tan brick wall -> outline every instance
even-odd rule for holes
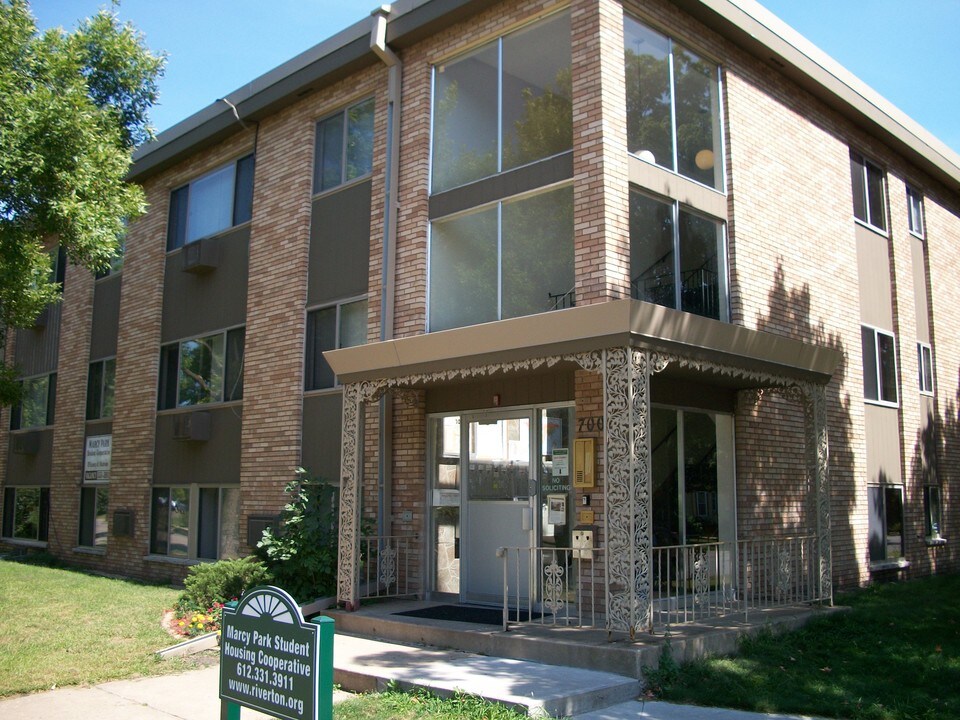
[[[621,6],[612,0],[577,0],[571,7],[574,167],[574,222],[576,297],[578,304],[588,304],[630,296],[629,278],[630,268],[628,162],[626,131],[626,95],[624,91],[623,30]]]
[[[111,530],[114,512],[121,509],[134,510],[135,532],[129,539],[109,536],[106,569],[136,576],[178,579],[185,574],[186,568],[179,564],[144,560],[149,548],[150,503],[154,458],[155,429],[168,205],[170,191],[196,177],[250,151],[254,133],[250,130],[241,132],[149,180],[144,187],[149,207],[147,214],[131,223],[128,231],[122,281],[117,352],[113,441],[109,509]]]
[[[386,70],[378,66],[355,76],[262,121],[259,128],[250,251],[244,380],[244,419],[241,443],[241,538],[246,541],[246,525],[249,515],[276,514],[285,502],[283,488],[293,477],[301,457],[302,429],[303,372],[314,145],[316,121],[335,110],[370,95],[376,95],[376,123],[372,191],[374,200],[371,221],[371,255],[381,255],[382,202],[386,115]],[[370,307],[379,319],[379,298],[370,294]],[[371,284],[379,291],[379,274],[371,271]]]
[[[51,479],[51,504],[48,549],[55,554],[83,564],[87,556],[71,553],[78,543],[80,484],[82,479],[85,429],[86,397],[94,285],[94,276],[90,271],[72,264],[67,267],[64,285],[60,333]]]

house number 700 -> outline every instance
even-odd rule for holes
[[[603,417],[596,418],[592,417],[587,418],[578,418],[578,432],[584,432],[603,431],[604,427],[604,421]]]

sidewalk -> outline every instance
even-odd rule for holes
[[[421,686],[443,692],[455,689],[512,704],[527,705],[531,714],[565,714],[579,720],[801,720],[800,716],[764,715],[738,711],[625,700],[624,693],[637,682],[604,673],[420,647],[411,647],[339,635],[335,639],[335,664],[339,683],[359,689],[379,689],[392,680],[403,686]],[[181,674],[104,683],[98,686],[60,689],[0,701],[0,718],[11,720],[217,720],[220,712],[218,665]],[[269,716],[243,708],[243,720],[263,720]],[[352,697],[349,693],[335,692],[334,703]],[[586,702],[605,709],[575,709]],[[637,697],[634,690],[627,697]]]

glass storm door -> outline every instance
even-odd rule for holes
[[[497,557],[498,548],[530,548],[536,529],[532,502],[537,498],[535,468],[531,462],[532,435],[532,412],[502,412],[464,417],[468,432],[463,433],[463,463],[465,479],[462,502],[463,538],[461,543],[462,555],[461,599],[465,601],[502,603],[503,581],[503,560]],[[520,568],[515,567],[517,553],[511,552],[511,585],[519,575],[521,597],[526,597],[529,586],[529,552],[520,552]],[[511,595],[518,589],[511,587]]]

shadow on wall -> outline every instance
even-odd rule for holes
[[[942,413],[938,394],[934,411],[929,413],[916,437],[911,465],[910,486],[906,489],[905,508],[905,520],[908,527],[905,540],[920,549],[911,557],[913,574],[919,574],[957,571],[960,564],[956,543],[958,529],[956,512],[951,513],[960,462],[960,376],[958,376],[958,388],[953,399],[947,402]],[[949,541],[945,544],[928,546],[927,507],[929,500],[924,494],[927,486],[939,489],[939,535]]]
[[[752,437],[753,453],[739,461],[738,470],[738,507],[751,508],[756,518],[745,518],[745,525],[753,524],[755,532],[786,536],[802,532],[816,532],[815,492],[805,467],[804,408],[775,394],[764,394],[756,405],[739,408],[737,415],[737,437]],[[827,417],[830,456],[831,514],[834,583],[839,588],[857,585],[860,580],[859,568],[868,562],[866,542],[857,538],[852,515],[858,499],[851,442],[852,424],[850,413],[851,397],[842,391],[848,369],[845,347],[838,333],[827,332],[822,322],[812,321],[809,284],[789,288],[781,260],[777,266],[768,298],[770,315],[758,317],[757,326],[759,330],[830,348],[838,352],[842,358],[826,390]]]

